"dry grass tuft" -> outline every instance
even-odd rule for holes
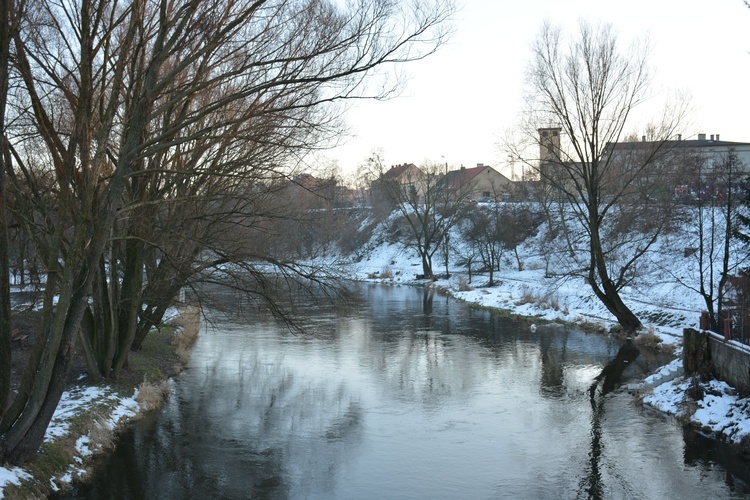
[[[387,267],[380,272],[379,278],[384,279],[392,279],[393,277],[393,273],[391,269]]]
[[[587,332],[606,333],[606,328],[602,324],[585,319],[583,319],[576,324],[583,330]]]
[[[169,386],[168,381],[162,380],[155,383],[145,381],[138,387],[138,394],[136,398],[142,412],[148,412],[160,408],[163,402],[169,394]]]
[[[692,421],[691,418],[698,409],[698,404],[689,397],[685,397],[680,405],[677,415],[674,418],[684,426],[696,427]],[[710,430],[708,432],[710,435]]]
[[[469,285],[468,278],[465,276],[459,276],[458,281],[458,290],[461,291],[471,291],[473,288]]]
[[[669,353],[673,353],[675,349],[675,346],[671,344],[664,344],[663,339],[654,332],[653,327],[647,331],[636,336],[633,341],[636,346],[640,348],[644,348]]]
[[[108,426],[100,419],[95,419],[88,430],[89,443],[88,448],[96,453],[102,450],[114,448],[115,440],[115,435],[112,429]]]
[[[529,287],[523,286],[521,290],[521,297],[516,301],[516,305],[532,304],[543,310],[551,309],[559,312],[561,309],[558,296],[554,293],[540,295],[539,292]]]
[[[516,301],[516,305],[521,306],[519,305],[531,304],[536,303],[537,299],[535,295],[529,287],[523,286],[521,292],[521,297]]]
[[[190,354],[190,350],[195,343],[198,337],[200,329],[200,312],[199,308],[192,306],[188,306],[175,322],[179,328],[178,332],[175,336],[173,343],[176,347],[176,353],[184,367],[187,364]]]

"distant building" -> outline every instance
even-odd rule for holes
[[[426,177],[423,171],[413,163],[405,163],[392,166],[381,175],[380,180],[387,181],[395,181],[401,185],[413,184],[421,182]]]
[[[683,140],[679,134],[675,140],[651,141],[644,136],[638,141],[626,141],[608,144],[604,152],[603,159],[607,166],[606,178],[602,178],[602,184],[615,192],[622,188],[622,180],[633,179],[633,168],[639,171],[631,189],[635,190],[658,186],[664,196],[691,192],[695,189],[689,186],[708,182],[715,184],[731,170],[732,182],[737,182],[750,173],[750,143],[743,142],[721,141],[719,135],[698,134],[697,139]],[[549,187],[554,186],[573,192],[573,177],[580,175],[586,169],[584,164],[563,161],[560,139],[561,128],[539,128],[539,170],[542,183]],[[601,170],[599,175],[606,175]]]
[[[698,134],[697,139],[683,140],[679,134],[676,139],[662,142],[649,141],[644,135],[640,141],[619,142],[609,146],[607,150],[613,160],[619,163],[624,169],[630,163],[637,164],[650,156],[653,156],[652,164],[645,168],[637,180],[637,185],[652,185],[656,183],[664,184],[664,195],[690,198],[699,194],[721,196],[729,189],[736,189],[750,172],[750,143],[743,142],[721,141],[719,135]]]
[[[387,170],[381,173],[380,177],[373,182],[371,195],[373,204],[380,204],[384,203],[392,208],[400,200],[405,196],[408,196],[411,191],[417,199],[423,198],[426,189],[427,179],[427,175],[418,167],[411,162],[392,166]]]
[[[563,161],[561,154],[561,127],[538,128],[539,138],[539,170],[540,184],[543,191],[548,194],[553,193],[557,190],[561,193],[563,189],[567,191],[572,191],[572,180],[569,173],[575,164],[571,162]]]
[[[513,189],[513,182],[490,166],[478,163],[476,167],[470,168],[462,167],[458,170],[451,171],[445,174],[440,183],[442,187],[452,190],[462,199],[473,201],[483,200],[490,201],[499,201],[509,196]]]
[[[676,140],[661,142],[648,141],[644,135],[640,141],[628,141],[616,143],[607,149],[614,155],[623,155],[633,151],[647,152],[659,147],[674,157],[691,158],[698,161],[706,174],[721,168],[726,158],[731,152],[734,156],[737,165],[744,173],[750,173],[750,143],[744,142],[721,141],[719,134],[708,135],[701,133],[694,139],[683,140],[680,134]]]

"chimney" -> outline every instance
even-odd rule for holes
[[[716,141],[719,141],[720,140],[719,136],[720,138],[719,134],[716,134]]]
[[[478,167],[482,167],[485,165],[482,163],[477,163],[476,166]]]
[[[682,134],[678,134],[677,140],[680,141],[682,141]]]
[[[644,134],[642,137],[642,142],[646,142],[646,137]]]
[[[698,140],[703,141],[707,140],[706,139],[706,134],[704,133],[699,133],[698,136]]]
[[[712,133],[710,136],[710,140],[713,141],[714,141],[714,136]]]
[[[465,170],[465,166],[463,165],[461,165],[461,170]]]

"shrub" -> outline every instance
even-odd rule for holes
[[[181,327],[175,337],[173,343],[176,347],[176,352],[183,365],[187,365],[188,360],[191,349],[198,337],[200,329],[200,310],[196,307],[191,306],[186,308],[175,322]]]
[[[136,400],[140,407],[141,411],[146,412],[160,408],[163,402],[169,393],[169,386],[167,380],[163,380],[156,383],[145,381],[139,386]]]
[[[542,309],[552,309],[556,311],[560,310],[559,298],[558,298],[557,294],[552,293],[540,296],[539,294],[529,287],[523,286],[521,290],[521,298],[515,303],[518,305],[533,304]]]
[[[461,291],[471,291],[472,289],[473,288],[469,285],[468,278],[465,276],[459,276],[458,281],[458,290]]]
[[[634,338],[634,343],[640,348],[647,348],[656,350],[659,349],[663,341],[663,339],[657,335],[652,331],[648,331],[640,334]]]

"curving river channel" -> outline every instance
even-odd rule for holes
[[[672,419],[639,407],[632,396],[621,389],[591,402],[586,390],[603,365],[616,354],[620,342],[574,329],[541,326],[532,333],[528,323],[497,317],[426,290],[407,287],[362,286],[362,302],[343,309],[310,304],[304,312],[309,333],[295,334],[264,316],[248,320],[218,315],[204,330],[193,351],[189,367],[174,384],[172,396],[159,414],[140,422],[124,435],[112,457],[99,468],[91,485],[68,493],[68,498],[229,498],[391,499],[592,498],[747,498],[749,466],[716,443],[684,430]],[[643,355],[624,375],[639,378],[660,362]]]

